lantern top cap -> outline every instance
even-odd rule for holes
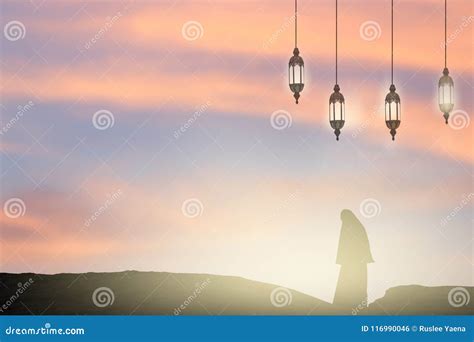
[[[442,75],[439,81],[439,86],[441,86],[445,84],[450,84],[448,85],[454,86],[454,84],[453,80],[449,75],[449,70],[448,72],[446,67],[443,72],[443,77]]]
[[[294,66],[298,65],[300,66],[304,66],[304,62],[302,58],[299,54],[299,49],[297,48],[295,48],[293,52],[293,56],[290,58],[289,63],[290,66]]]
[[[385,101],[386,103],[390,103],[394,102],[396,103],[400,103],[400,99],[399,95],[395,92],[396,89],[393,83],[390,87],[390,91],[386,96]]]
[[[329,103],[337,103],[335,102],[344,103],[345,101],[344,96],[339,92],[340,90],[339,86],[337,83],[334,87],[334,93],[331,94],[329,101]]]

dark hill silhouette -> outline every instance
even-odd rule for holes
[[[190,274],[126,271],[127,272],[42,275],[33,273],[17,274],[0,273],[0,285],[3,289],[0,293],[0,314],[71,315],[111,315],[115,314],[152,315],[314,315],[351,314],[350,312],[340,310],[331,304],[297,291],[284,289],[275,285],[253,281],[238,277],[201,274]],[[472,308],[472,304],[456,308],[448,303],[448,293],[452,287],[399,286],[388,290],[385,296],[366,307],[362,306],[360,310],[355,309],[352,314],[406,314],[467,315]],[[473,293],[473,287],[465,287],[471,297]]]
[[[471,299],[474,293],[474,287],[468,287],[445,286],[433,287],[429,287],[417,285],[406,285],[388,289],[383,297],[374,301],[369,307],[371,314],[388,315],[472,315],[474,307]]]
[[[248,315],[280,315],[308,314],[315,310],[328,310],[331,304],[296,291],[278,291],[274,293],[274,301],[279,305],[290,303],[279,307],[272,306],[271,294],[278,286],[249,280],[238,277],[201,274],[190,274],[126,271],[127,272],[109,273],[63,274],[51,275],[21,274],[0,274],[0,280],[4,285],[0,298],[0,303],[5,303],[18,288],[18,283],[26,284],[31,277],[34,281],[28,288],[8,309],[3,310],[3,314],[85,314],[89,315],[100,314],[170,315]],[[112,305],[100,307],[93,303],[94,291],[102,287],[110,288],[114,298]],[[111,295],[107,296],[108,289],[95,296],[97,302],[101,305],[110,301]]]

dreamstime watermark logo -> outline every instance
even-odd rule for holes
[[[113,16],[112,17],[108,16],[104,25],[96,32],[94,36],[89,39],[84,45],[84,47],[87,51],[89,49],[102,38],[105,34],[105,33],[109,31],[115,23],[116,22],[122,17],[122,13],[119,11]]]
[[[20,216],[24,216],[26,212],[26,207],[25,203],[22,199],[18,198],[9,198],[4,204],[3,209],[5,216],[6,216],[13,219],[19,218]]]
[[[295,20],[295,16],[293,15],[292,17],[286,18],[282,25],[275,31],[273,32],[268,40],[263,43],[263,48],[267,48],[275,43],[283,32],[287,30],[288,28],[292,26]]]
[[[453,208],[447,216],[443,218],[441,222],[441,226],[444,226],[448,224],[448,222],[452,220],[464,207],[468,205],[470,201],[474,198],[474,193],[470,192],[468,195],[464,195],[463,198],[457,206]]]
[[[13,117],[2,127],[0,131],[0,135],[3,135],[7,133],[23,116],[26,113],[34,106],[34,102],[33,101],[29,101],[24,105],[18,105],[17,107],[17,111],[14,117]]]
[[[24,39],[26,34],[26,29],[23,23],[19,21],[15,20],[8,22],[4,27],[4,35],[7,40],[12,41],[16,41],[22,39]]]
[[[186,122],[185,124],[181,125],[179,129],[174,132],[173,135],[175,139],[179,139],[196,121],[200,116],[204,114],[211,105],[211,101],[207,101],[207,102],[197,108],[197,109],[193,114]]]
[[[175,308],[173,312],[175,316],[179,315],[199,296],[202,292],[211,282],[210,278],[207,278],[204,282],[196,284],[196,287],[191,295],[187,297],[184,301],[179,307]]]
[[[374,21],[364,21],[360,26],[359,31],[360,37],[364,40],[369,41],[373,41],[379,38],[380,38],[382,30],[378,22]]]
[[[449,125],[452,129],[456,130],[460,130],[464,128],[467,128],[470,124],[470,118],[467,112],[466,112],[462,110],[454,110],[450,115]]]
[[[197,21],[189,21],[185,23],[184,23],[181,30],[183,38],[189,41],[194,41],[203,37],[204,31],[203,27],[201,23]]]
[[[362,302],[358,304],[354,309],[353,307],[351,312],[353,316],[357,315],[362,311],[368,308],[368,304],[367,300],[363,300]]]
[[[292,118],[291,114],[287,111],[283,110],[279,110],[275,111],[271,114],[270,121],[272,127],[277,130],[283,130],[288,128],[291,127],[292,123]]]
[[[115,201],[121,197],[123,193],[121,189],[117,189],[114,193],[110,194],[107,195],[107,198],[101,206],[97,208],[93,214],[84,222],[84,227],[88,228],[91,224],[97,220],[97,218],[101,216],[106,210],[110,208]]]
[[[94,113],[92,120],[93,125],[96,129],[101,130],[105,130],[114,126],[115,120],[114,115],[108,110],[103,109]]]
[[[381,212],[381,205],[379,201],[373,198],[368,198],[364,200],[363,200],[360,204],[359,210],[362,216],[366,218],[373,218],[380,214]]]
[[[289,194],[285,200],[277,207],[273,213],[264,223],[268,223],[275,219],[277,217],[286,209],[291,206],[291,205],[297,198],[301,196],[301,189],[296,189],[296,190],[290,193]]]
[[[292,294],[290,290],[286,288],[283,287],[279,287],[274,289],[271,293],[270,298],[271,304],[275,307],[279,308],[291,305],[292,301]]]
[[[195,198],[191,198],[184,201],[181,208],[182,212],[183,215],[188,218],[195,218],[202,215],[204,208],[203,204],[199,199]]]
[[[373,123],[377,121],[375,120],[380,112],[383,112],[384,106],[385,105],[374,105],[370,114],[368,120],[364,120],[360,125],[358,125],[357,129],[353,131],[351,135],[353,139],[355,139],[361,134],[366,131],[369,127],[373,125]]]
[[[470,301],[470,295],[467,289],[462,287],[455,287],[450,290],[448,294],[448,301],[451,306],[457,308],[468,305]]]
[[[107,306],[111,306],[114,302],[115,298],[114,293],[111,288],[105,287],[99,287],[93,292],[92,296],[92,300],[95,306],[102,308]]]
[[[472,16],[467,17],[463,17],[463,18],[460,24],[453,32],[449,34],[446,41],[446,45],[448,45],[452,43],[459,35],[463,33],[466,28],[474,21],[474,16],[470,15]],[[445,43],[443,40],[440,44],[440,49],[444,49],[445,47]]]
[[[18,299],[23,293],[27,291],[30,286],[34,283],[34,279],[30,278],[24,283],[21,283],[21,282],[17,284],[17,289],[14,294],[9,297],[6,301],[0,308],[0,312],[3,312],[7,310]]]

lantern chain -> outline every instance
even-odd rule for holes
[[[444,31],[445,35],[445,69],[447,66],[447,0],[445,0],[445,32]]]
[[[336,0],[336,35],[335,44],[336,44],[335,48],[336,52],[335,56],[336,60],[335,67],[335,72],[336,84],[338,84],[338,0]]]
[[[297,0],[295,0],[295,48],[297,48]]]
[[[393,39],[394,34],[393,29],[393,0],[391,0],[391,82],[393,85]]]

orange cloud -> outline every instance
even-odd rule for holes
[[[100,37],[92,48],[117,47],[116,43],[125,49],[129,48],[132,55],[137,55],[137,51],[154,51],[158,46],[170,53],[185,48],[191,53],[212,53],[216,55],[228,53],[240,55],[289,58],[292,52],[294,35],[293,22],[293,3],[268,1],[259,3],[249,2],[221,2],[211,5],[198,2],[174,3],[134,3],[127,8],[108,4],[94,7],[98,16],[78,15],[68,21],[66,31],[62,20],[37,19],[30,24],[38,32],[49,36],[52,31],[56,40],[71,41],[71,37],[84,44],[98,33]],[[430,1],[399,2],[395,4],[395,60],[399,67],[437,71],[441,74],[443,63],[444,20],[442,2]],[[339,52],[341,60],[357,60],[361,65],[384,62],[388,64],[390,59],[390,8],[386,3],[373,1],[370,6],[358,6],[356,2],[348,1],[340,4],[339,32],[340,36]],[[299,22],[299,44],[303,55],[310,59],[334,59],[334,3],[319,1],[300,5]],[[470,55],[462,52],[470,50],[474,18],[465,12],[470,5],[469,0],[458,0],[450,3],[448,33],[449,37],[450,65],[459,72],[472,72]],[[186,22],[197,22],[188,38],[199,37],[195,40],[187,40],[183,31]],[[373,22],[372,30],[377,32],[362,34],[366,22]],[[172,69],[181,65],[177,61],[167,66]],[[156,62],[160,62],[162,56],[157,55]],[[103,20],[101,14],[109,19]],[[118,13],[122,14],[112,20]]]

